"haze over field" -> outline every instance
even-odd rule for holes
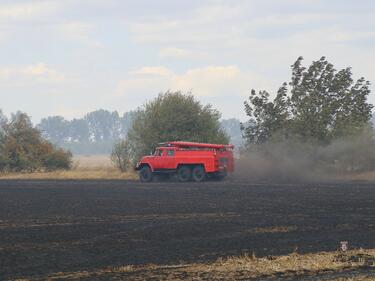
[[[347,280],[356,281],[375,280],[375,86],[375,0],[19,0],[0,0],[0,280],[266,280]]]
[[[338,68],[352,66],[355,76],[360,75],[371,81],[375,81],[374,51],[375,39],[375,3],[369,0],[359,1],[311,1],[307,0],[257,1],[127,1],[103,0],[91,1],[53,0],[39,1],[1,0],[0,5],[0,87],[1,107],[7,114],[21,110],[31,115],[35,124],[44,116],[59,115],[71,119],[100,108],[118,110],[121,114],[137,107],[168,89],[190,91],[203,103],[210,103],[223,113],[224,118],[234,117],[244,120],[245,114],[242,105],[251,88],[273,91],[289,78],[289,66],[300,55],[304,56],[307,63],[324,55]],[[375,100],[373,93],[368,99],[372,104]]]

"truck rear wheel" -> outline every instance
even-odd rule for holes
[[[149,166],[145,166],[143,167],[142,167],[139,173],[140,181],[143,182],[151,182],[153,178],[153,174]]]
[[[194,181],[199,182],[200,182],[204,181],[206,177],[206,173],[204,167],[199,165],[200,166],[195,166],[192,172],[192,176]]]
[[[182,182],[186,182],[190,180],[191,178],[191,169],[189,167],[185,166],[180,166],[182,167],[179,167],[177,172],[178,180]]]

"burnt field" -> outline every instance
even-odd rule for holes
[[[251,184],[244,182],[209,182],[200,184],[192,183],[157,183],[145,184],[127,181],[15,181],[0,181],[0,280],[32,277],[41,278],[57,272],[90,271],[108,266],[138,265],[145,264],[178,264],[186,262],[204,262],[213,261],[220,257],[235,256],[254,252],[257,256],[289,254],[294,251],[301,253],[336,250],[340,240],[348,240],[351,247],[375,248],[375,184],[359,183],[265,184]]]

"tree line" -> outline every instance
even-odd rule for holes
[[[86,114],[83,118],[76,118],[72,120],[67,120],[61,116],[52,116],[42,119],[36,127],[42,132],[43,137],[55,144],[71,151],[77,154],[104,154],[110,152],[114,142],[122,138],[125,138],[134,118],[134,112],[126,112],[121,117],[117,111],[111,112],[107,110],[100,109]]]
[[[43,137],[55,144],[71,151],[75,154],[110,154],[114,143],[122,139],[126,138],[138,111],[125,112],[122,116],[116,111],[110,111],[102,109],[87,113],[83,118],[76,118],[72,120],[67,120],[61,116],[50,116],[42,119],[36,127],[41,131]],[[220,121],[220,125],[229,135],[233,143],[238,146],[243,143],[242,134],[240,128],[240,121],[234,118],[226,119]]]

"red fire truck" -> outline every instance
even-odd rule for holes
[[[173,141],[160,144],[156,149],[154,155],[149,156],[145,156],[136,164],[136,169],[139,173],[140,180],[143,182],[151,182],[156,174],[161,177],[169,177],[174,174],[177,175],[178,180],[182,182],[193,180],[197,182],[203,181],[209,178],[221,180],[234,170],[233,145],[212,144],[189,142]]]

